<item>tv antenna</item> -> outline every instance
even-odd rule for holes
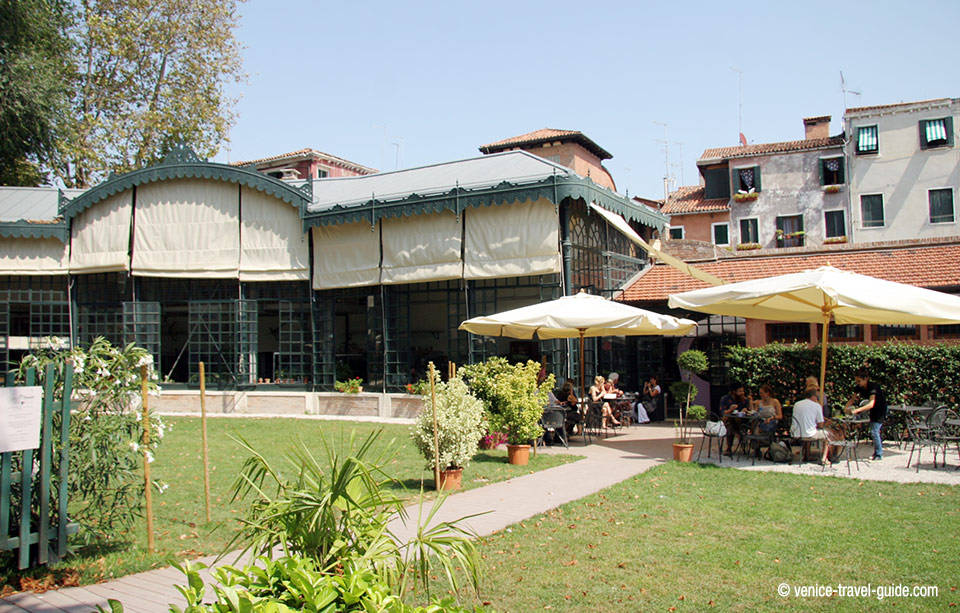
[[[843,107],[845,112],[847,108],[846,95],[848,93],[857,96],[857,103],[861,104],[860,97],[861,99],[861,92],[848,89],[842,72],[840,70],[841,86],[842,93],[843,99]]]

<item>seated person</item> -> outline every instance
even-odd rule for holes
[[[823,408],[824,418],[829,420],[830,416],[829,405],[826,396],[821,400],[819,396],[820,386],[818,378],[812,375],[805,378],[804,390],[808,389],[812,387],[816,388],[818,392],[817,402],[821,404]]]
[[[610,395],[614,395],[618,398],[624,396],[624,392],[619,388],[619,374],[615,372],[611,372],[608,377],[605,386],[606,396],[609,400]],[[624,414],[630,415],[632,408],[629,402],[620,400],[611,403],[613,415],[618,419],[622,418]]]
[[[732,453],[732,447],[734,439],[739,434],[739,421],[732,417],[735,412],[749,409],[750,402],[746,395],[744,385],[737,383],[731,385],[730,392],[721,397],[718,408],[712,411],[710,417],[711,421],[723,421],[727,429],[726,446],[726,453]]]
[[[594,380],[594,385],[589,388],[590,399],[592,404],[600,404],[601,408],[602,422],[602,426],[606,429],[611,421],[615,425],[620,425],[619,420],[615,419],[612,413],[612,410],[609,403],[602,399],[606,394],[606,379],[601,375],[597,375]]]
[[[828,438],[826,431],[822,429],[825,423],[822,412],[822,408],[816,400],[819,394],[819,389],[810,387],[805,391],[804,399],[796,403],[793,408],[793,422],[791,426],[791,436],[803,440],[804,458],[806,462],[809,458],[809,451],[810,445],[813,441],[820,440],[823,448],[821,463],[825,465],[829,451]]]
[[[637,423],[648,423],[651,421],[649,415],[656,410],[656,403],[658,398],[661,393],[661,389],[658,383],[658,376],[652,375],[644,385],[642,394],[640,398],[636,403],[635,408],[637,416]]]
[[[772,389],[770,385],[764,384],[760,389],[760,399],[754,402],[754,409],[758,414],[759,422],[757,426],[760,432],[770,434],[775,432],[783,416],[781,404],[778,399],[774,398]]]

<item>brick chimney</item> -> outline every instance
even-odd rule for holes
[[[829,131],[831,116],[823,116],[804,118],[803,121],[805,129],[805,140],[829,138]]]

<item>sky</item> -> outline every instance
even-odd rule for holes
[[[475,157],[481,145],[544,128],[581,131],[614,156],[605,162],[622,194],[662,199],[665,170],[672,187],[698,184],[696,160],[707,148],[737,145],[740,130],[751,144],[803,139],[802,117],[832,115],[831,135],[841,133],[845,96],[846,108],[960,96],[960,37],[954,36],[960,13],[957,0],[756,2],[534,1],[389,1],[249,0],[240,6],[241,24],[236,34],[242,46],[247,83],[229,89],[238,102],[229,144],[214,160],[223,162],[257,159],[309,147],[384,171]],[[841,90],[841,71],[846,83],[846,96]]]

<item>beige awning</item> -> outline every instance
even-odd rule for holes
[[[0,275],[51,275],[68,274],[68,252],[67,245],[57,238],[44,238],[0,237]]]
[[[313,227],[313,257],[314,271],[312,285],[315,290],[376,285],[380,283],[380,234],[377,228],[372,228],[369,222],[361,221],[352,223]]]
[[[462,236],[462,220],[450,210],[438,213],[382,219],[382,247],[383,251],[382,280],[383,284],[415,283],[461,278],[463,267],[461,258]]]
[[[298,209],[272,195],[244,186],[240,191],[242,225],[240,230],[241,244],[239,277],[241,281],[297,281],[309,279],[309,254],[308,235],[304,233]]]
[[[559,248],[559,222],[556,207],[545,198],[534,202],[528,201],[496,206],[469,208],[464,212],[465,220],[464,278],[469,279],[495,278],[556,273],[561,271],[561,262]]]

